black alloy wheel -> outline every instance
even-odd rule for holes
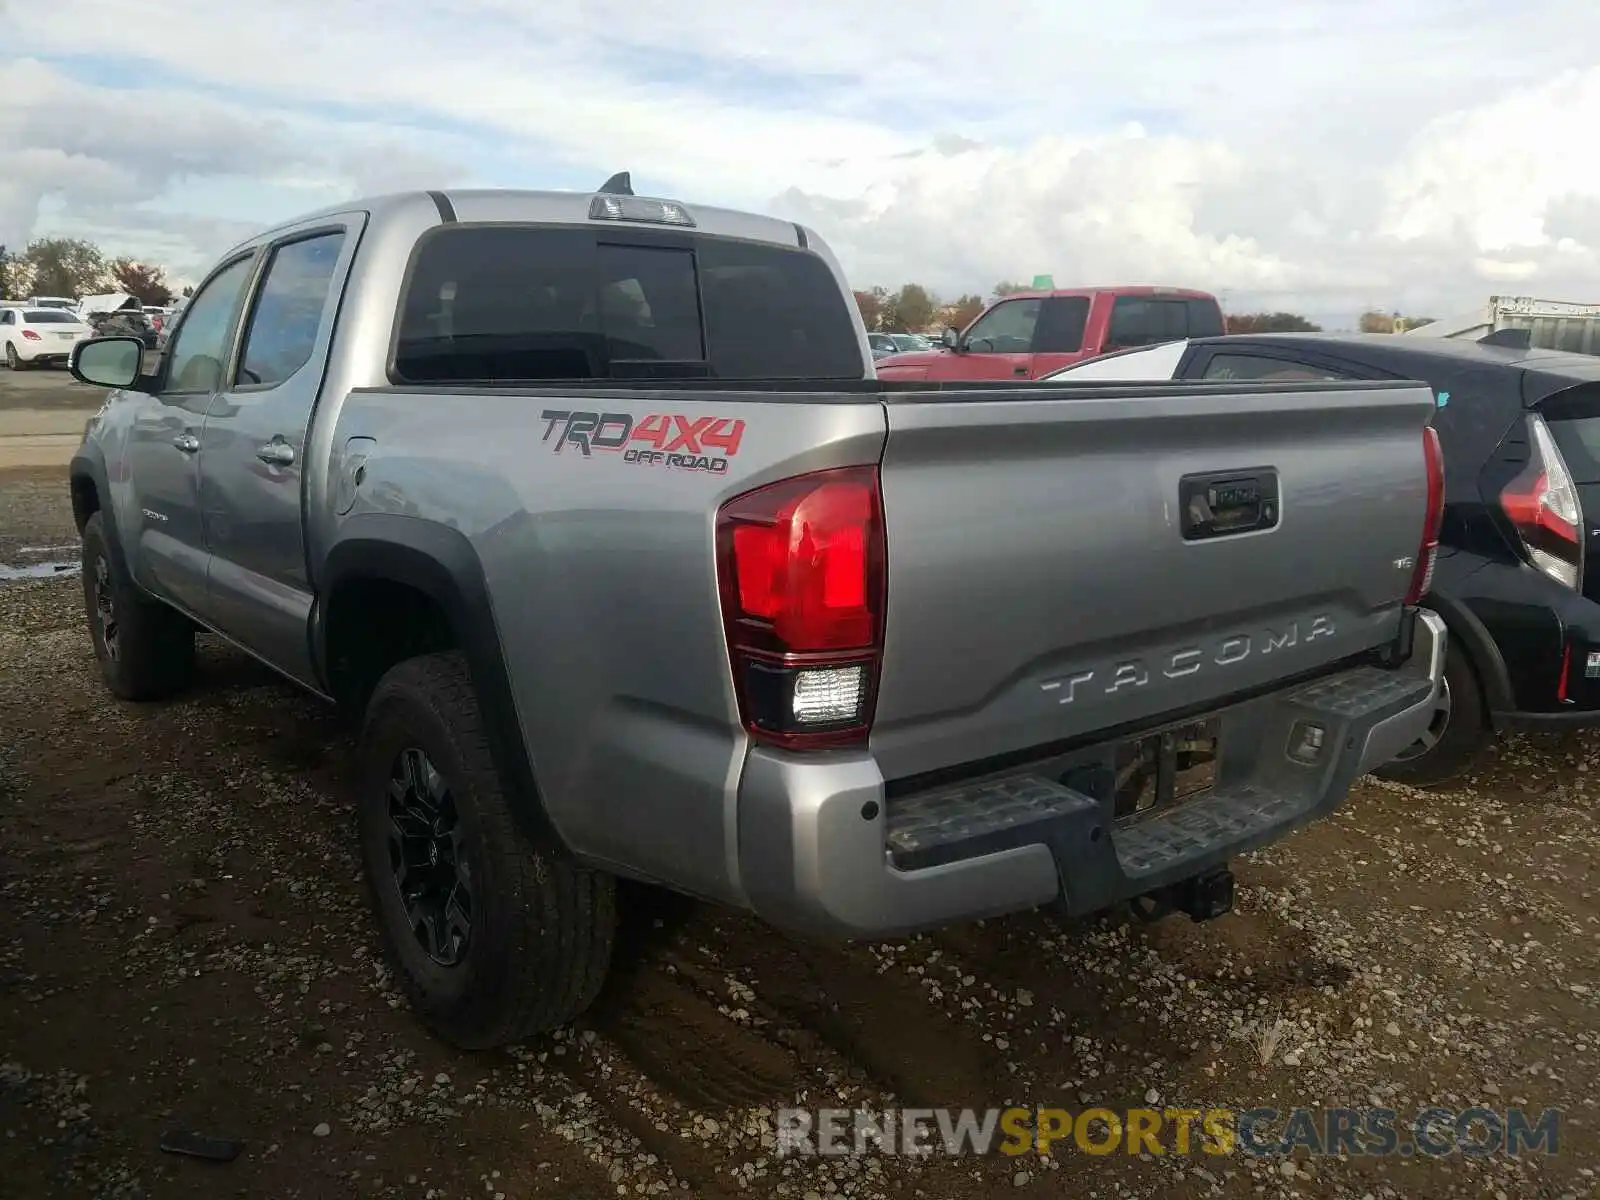
[[[464,834],[450,786],[423,750],[410,746],[395,756],[388,792],[388,844],[390,867],[401,905],[419,946],[435,964],[452,968],[462,963],[472,939],[473,904],[470,861],[466,854]]]
[[[94,578],[92,586],[92,598],[101,644],[108,660],[114,663],[120,659],[119,630],[116,603],[109,562],[105,554],[96,556],[94,563]]]

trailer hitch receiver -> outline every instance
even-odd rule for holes
[[[1235,884],[1231,869],[1221,868],[1156,890],[1134,900],[1131,907],[1137,917],[1145,921],[1154,921],[1174,912],[1182,912],[1196,922],[1203,922],[1225,915],[1233,909]]]

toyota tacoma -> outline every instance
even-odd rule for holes
[[[612,955],[622,877],[750,910],[787,931],[836,938],[881,936],[1052,904],[1073,915],[1125,909],[1211,918],[1231,904],[1230,860],[1333,810],[1357,777],[1414,743],[1435,710],[1445,627],[1420,605],[1435,550],[1442,482],[1430,389],[1410,382],[1097,385],[896,383],[876,380],[867,338],[840,267],[815,231],[777,219],[636,195],[620,174],[595,194],[454,190],[388,196],[317,212],[238,244],[201,282],[152,370],[137,337],[94,338],[73,351],[76,377],[111,390],[69,466],[88,626],[106,685],[130,702],[173,695],[192,677],[197,630],[210,631],[344,710],[360,725],[355,791],[361,853],[383,936],[419,1014],[458,1046],[489,1047],[567,1022],[595,999]]]

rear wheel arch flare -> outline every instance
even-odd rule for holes
[[[317,600],[311,632],[313,660],[329,694],[342,702],[363,702],[360,692],[377,683],[342,651],[338,640],[351,630],[349,601],[367,596],[409,597],[425,620],[399,659],[389,650],[383,670],[402,658],[451,649],[466,659],[495,763],[514,813],[524,833],[544,850],[569,854],[546,809],[520,723],[481,560],[469,539],[458,530],[435,522],[386,514],[366,514],[347,520],[317,572]],[[353,677],[344,673],[353,665],[358,671]]]

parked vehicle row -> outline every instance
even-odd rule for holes
[[[1214,295],[1187,289],[1145,285],[1014,293],[996,301],[960,332],[946,329],[942,349],[931,348],[879,359],[876,372],[879,379],[932,381],[1034,379],[1073,364],[1121,349],[1163,343],[1179,338],[1219,335],[1225,332],[1224,316]]]
[[[612,957],[619,876],[752,910],[780,928],[831,936],[879,936],[1049,904],[1080,915],[1123,905],[1206,920],[1232,905],[1231,860],[1337,808],[1354,780],[1423,738],[1439,705],[1446,623],[1424,605],[1445,487],[1430,388],[1402,380],[929,386],[876,379],[868,336],[835,258],[811,228],[634,194],[622,174],[596,194],[466,191],[396,195],[320,211],[235,246],[206,277],[151,374],[138,338],[94,338],[74,351],[77,378],[113,389],[69,467],[90,631],[105,682],[120,698],[155,701],[189,682],[197,627],[215,631],[349,714],[361,727],[355,788],[364,865],[389,951],[419,1013],[460,1046],[490,1046],[565,1022],[595,999]]]
[[[137,298],[123,292],[77,298],[36,295],[25,302],[0,302],[0,353],[12,370],[35,366],[66,365],[72,342],[94,335],[122,334],[139,338],[148,350],[158,348],[160,332],[177,310],[139,304]]]
[[[67,366],[73,348],[80,342],[94,336],[94,330],[70,310],[54,307],[0,307],[0,354],[7,368],[14,371],[37,366]]]
[[[1437,400],[1434,421],[1445,460],[1445,496],[1438,565],[1424,602],[1444,618],[1451,634],[1445,682],[1433,722],[1421,740],[1378,773],[1416,784],[1441,784],[1468,769],[1497,731],[1600,725],[1600,569],[1591,566],[1591,551],[1600,551],[1600,524],[1585,514],[1600,513],[1600,357],[1525,347],[1526,338],[1501,332],[1476,341],[1367,335],[1288,334],[1191,339],[1087,362],[1050,377],[1058,383],[1139,383],[1171,380],[1214,384],[1420,380],[1430,384]]]

